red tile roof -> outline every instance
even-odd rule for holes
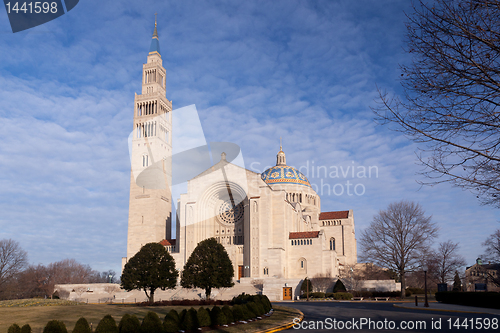
[[[165,239],[160,242],[161,245],[166,246],[175,246],[176,244],[176,239],[167,240]]]
[[[333,212],[324,212],[320,213],[319,218],[319,220],[341,219],[347,219],[349,214],[349,211],[335,211]]]
[[[318,238],[319,232],[320,231],[309,231],[307,232],[290,232],[289,235],[289,239],[293,239],[310,238]]]

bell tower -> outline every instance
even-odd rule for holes
[[[171,194],[170,189],[172,174],[171,158],[172,150],[172,102],[166,98],[166,72],[162,64],[156,19],[155,26],[146,63],[143,65],[141,94],[135,94],[134,105],[133,130],[131,144],[131,168],[130,191],[127,246],[127,256],[122,261],[122,266],[147,243],[160,241],[171,238]]]

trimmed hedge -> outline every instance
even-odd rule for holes
[[[242,307],[244,315],[244,320],[248,320],[257,317],[257,316],[252,310],[250,306],[252,303],[248,303],[243,305],[242,306]]]
[[[141,332],[146,333],[163,333],[163,323],[155,312],[149,311],[144,318],[141,325]]]
[[[20,333],[21,331],[21,329],[19,325],[15,323],[11,325],[8,329],[8,333]]]
[[[437,292],[435,295],[437,301],[450,304],[455,304],[473,306],[479,307],[488,308],[500,309],[500,293],[494,292],[461,292],[447,291],[445,292]]]
[[[179,323],[178,323],[173,319],[169,317],[167,318],[166,318],[163,324],[163,328],[166,333],[174,333],[179,331],[180,329]]]
[[[199,327],[207,327],[212,325],[211,320],[209,312],[205,308],[201,307],[200,307],[197,312],[197,318]]]
[[[401,296],[401,292],[397,291],[389,292],[381,292],[373,291],[372,293],[372,297],[383,297],[398,298]]]
[[[338,292],[333,294],[333,298],[336,300],[351,300],[353,297],[354,296],[350,293],[346,292]]]
[[[91,333],[91,329],[89,324],[87,320],[83,317],[81,317],[76,323],[72,332],[73,333]]]
[[[181,320],[180,321],[180,317],[177,311],[173,309],[169,311],[165,317],[165,321],[166,320],[169,318],[173,320],[177,323],[179,324]]]
[[[233,306],[232,310],[234,321],[241,321],[245,320],[245,314],[243,308],[241,307],[243,306],[238,304]]]
[[[124,314],[120,321],[119,326],[118,324],[119,332],[120,333],[135,333],[140,332],[141,328],[141,324],[139,320],[135,315],[125,314]]]
[[[21,327],[21,331],[19,332],[24,333],[31,333],[32,331],[32,330],[29,324],[26,324]]]
[[[311,292],[313,293],[309,293],[309,297],[312,298],[325,298],[325,293],[323,292]]]
[[[226,316],[222,310],[222,309],[217,306],[214,306],[210,312],[210,314],[212,325],[227,325],[228,323]]]
[[[46,325],[43,331],[43,333],[67,333],[67,330],[65,325],[62,321],[54,320],[50,320]]]
[[[111,315],[105,315],[98,324],[97,329],[96,327],[95,333],[119,333],[118,327],[114,319]]]
[[[194,330],[198,328],[199,326],[197,320],[197,312],[194,308],[190,308],[185,314],[182,321],[180,327],[184,330]]]
[[[227,322],[228,324],[236,321],[234,317],[234,313],[228,305],[225,305],[221,310],[224,314],[226,317]]]

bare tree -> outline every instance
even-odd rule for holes
[[[466,264],[465,258],[458,253],[459,244],[448,240],[448,241],[440,243],[438,249],[430,254],[427,258],[430,258],[428,263],[429,273],[434,280],[439,283],[447,283],[453,280],[455,272],[457,271]]]
[[[482,245],[486,247],[486,251],[483,257],[486,260],[491,261],[496,264],[490,267],[496,267],[496,269],[487,270],[488,274],[488,279],[493,283],[498,286],[500,286],[500,229],[497,229],[494,233],[490,235]]]
[[[19,243],[11,239],[4,239],[0,241],[0,292],[2,292],[5,285],[9,282],[20,272],[27,266],[28,261],[27,257],[27,253],[20,247]]]
[[[327,274],[316,274],[312,279],[311,277],[311,282],[313,287],[313,291],[316,292],[326,292],[329,288],[333,287],[333,278]]]
[[[251,282],[253,286],[257,289],[258,289],[259,292],[262,293],[264,285],[264,281],[261,279],[254,279],[256,280],[252,280],[252,282]]]
[[[395,124],[394,130],[404,133],[416,142],[422,143],[418,156],[421,163],[426,167],[423,174],[431,179],[426,184],[449,182],[457,186],[472,190],[483,203],[500,207],[500,46],[500,1],[490,0],[436,0],[430,2],[421,0],[415,5],[413,14],[408,15],[407,32],[407,51],[414,56],[412,64],[401,66],[401,77],[404,94],[400,97],[391,97],[380,90],[381,107],[373,109],[381,122]]]
[[[383,267],[395,270],[399,275],[401,282],[401,298],[405,298],[405,273],[421,266],[421,255],[430,245],[432,241],[437,235],[438,229],[429,216],[427,217],[419,204],[412,202],[403,201],[390,204],[385,211],[380,211],[373,219],[369,227],[362,232],[359,243],[362,254],[361,256],[362,260],[372,262]]]

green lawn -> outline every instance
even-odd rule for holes
[[[28,323],[31,327],[33,333],[41,333],[44,327],[48,321],[53,319],[62,320],[70,332],[73,329],[76,322],[80,317],[85,317],[93,327],[95,329],[98,323],[105,315],[109,314],[113,316],[117,324],[125,313],[134,314],[141,320],[149,310],[157,313],[161,319],[172,309],[180,311],[185,308],[191,308],[187,306],[149,307],[140,307],[133,305],[83,304],[77,305],[73,302],[54,300],[35,299],[30,300],[4,301],[0,302],[0,333],[7,333],[8,328],[11,324],[16,323],[20,326]],[[294,309],[283,307],[275,307],[275,311],[273,315],[267,318],[244,325],[229,327],[219,330],[221,332],[253,332],[271,328],[291,321],[300,314]]]

